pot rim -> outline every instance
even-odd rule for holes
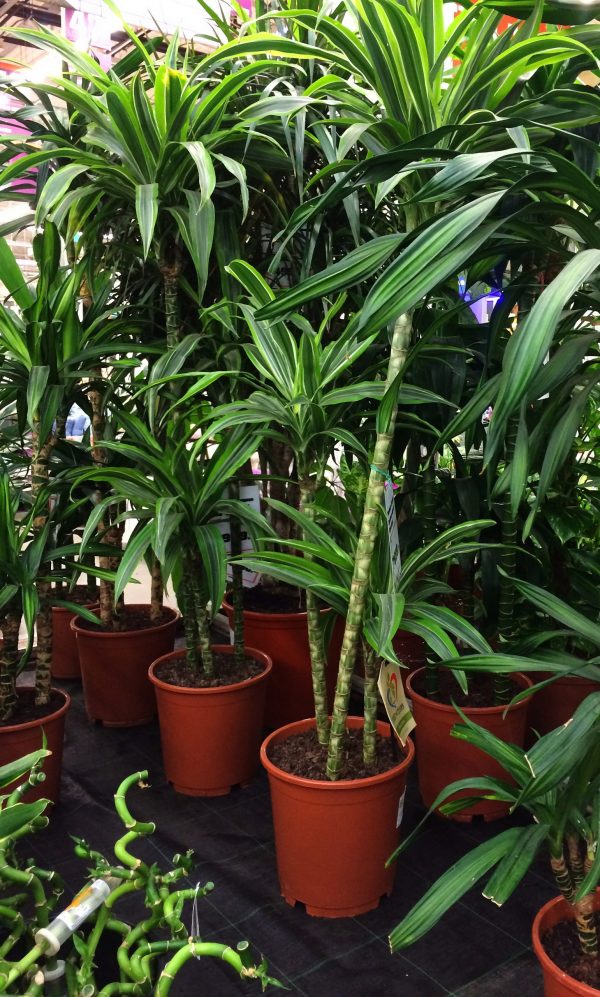
[[[327,791],[350,791],[390,781],[408,769],[413,760],[415,752],[413,741],[409,736],[404,747],[405,756],[397,765],[385,772],[356,779],[335,781],[310,779],[289,773],[277,767],[268,757],[268,750],[275,739],[285,739],[277,736],[287,731],[291,734],[304,731],[307,724],[313,728],[316,723],[315,718],[308,718],[284,725],[270,733],[262,743],[260,751],[260,760],[269,775],[296,786]],[[349,726],[355,729],[360,728],[364,721],[362,716],[348,716]],[[391,724],[377,720],[377,732],[383,734],[391,730]]]
[[[427,705],[431,709],[458,716],[454,707],[450,704],[438,703],[415,691],[413,687],[413,679],[425,672],[426,667],[421,667],[407,674],[405,681],[409,697]],[[528,705],[530,699],[529,697],[516,704],[482,707],[470,706],[460,707],[467,716],[490,716],[515,711]],[[533,684],[532,680],[522,672],[511,673],[512,678],[525,689],[530,688]]]
[[[540,934],[540,930],[542,922],[549,911],[558,906],[564,906],[567,916],[560,920],[574,920],[574,912],[572,917],[568,916],[570,909],[564,897],[559,895],[546,902],[537,912],[532,925],[532,942],[535,955],[543,968],[557,978],[569,981],[577,988],[576,992],[582,997],[597,997],[600,992],[597,988],[592,987],[587,984],[572,977],[553,962],[545,951]],[[600,888],[597,888],[595,896],[597,905],[600,902]]]
[[[25,722],[2,726],[0,728],[0,737],[5,733],[14,733],[19,731],[41,727],[48,723],[57,719],[65,713],[71,704],[71,697],[68,692],[51,685],[51,692],[61,695],[64,699],[64,703],[56,710],[43,717]],[[28,693],[35,694],[35,686],[24,685],[22,686],[17,686],[17,694],[24,692]]]
[[[252,622],[258,622],[265,619],[272,620],[278,620],[285,624],[294,621],[306,622],[308,614],[304,611],[280,613],[272,612],[274,613],[243,609],[243,616]],[[233,606],[225,596],[222,602],[222,607],[228,615],[233,613]],[[334,612],[330,607],[324,607],[319,611],[324,614]]]
[[[177,649],[159,657],[149,666],[148,679],[159,689],[184,695],[199,695],[203,696],[221,694],[241,690],[265,680],[270,674],[273,666],[271,658],[264,652],[254,648],[245,647],[245,652],[264,665],[264,669],[260,674],[233,684],[204,688],[191,688],[179,686],[164,682],[154,674],[155,667],[164,662],[176,658],[183,658],[185,654],[185,649]],[[233,645],[229,644],[217,645],[211,645],[211,649],[219,653],[233,652]]]
[[[150,634],[156,633],[171,626],[176,622],[180,615],[178,611],[172,607],[164,606],[162,610],[167,611],[171,614],[171,618],[162,623],[150,626],[143,629],[119,631],[118,632],[97,630],[91,630],[86,627],[79,626],[77,622],[79,618],[76,614],[69,624],[71,628],[77,636],[91,637],[95,639],[131,639],[141,634],[145,636]],[[149,608],[149,603],[141,604],[133,603],[127,604],[126,608],[137,609],[145,609]]]

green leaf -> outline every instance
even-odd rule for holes
[[[118,599],[132,579],[136,569],[143,560],[147,550],[151,545],[154,525],[150,522],[135,530],[128,542],[119,564],[115,584],[115,599]]]
[[[437,881],[399,924],[394,928],[389,937],[391,949],[395,952],[412,944],[434,927],[445,913],[472,888],[474,884],[507,855],[512,853],[518,844],[522,832],[522,828],[512,828],[502,832],[490,841],[484,842],[467,855],[460,859],[445,873]]]
[[[242,164],[228,156],[221,154],[213,153],[214,158],[220,162],[237,181],[239,185],[243,211],[241,220],[245,220],[249,207],[249,197],[246,173],[246,169]]]
[[[202,563],[202,583],[212,605],[212,615],[218,612],[222,603],[226,587],[227,559],[223,537],[217,526],[213,524],[206,524],[195,528],[194,532]]]
[[[503,196],[501,192],[485,195],[443,216],[424,228],[411,244],[407,247],[376,281],[368,294],[362,307],[352,320],[353,331],[359,331],[364,335],[380,330],[416,305],[425,295],[451,274],[459,270],[491,234],[492,227],[483,224]]]
[[[0,767],[0,788],[4,788],[16,781],[20,780],[26,775],[43,759],[52,753],[48,750],[40,747],[40,749],[21,757]]]
[[[34,366],[31,369],[27,387],[27,419],[28,425],[32,428],[37,425],[41,417],[39,409],[40,404],[47,386],[50,370],[49,366]],[[43,441],[44,440],[40,440],[40,445]]]
[[[497,866],[493,874],[483,890],[483,896],[498,906],[502,906],[512,894],[532,865],[542,844],[549,837],[549,828],[545,825],[536,825],[530,827],[522,828],[520,836],[511,851],[507,853]]]
[[[143,243],[144,259],[146,259],[151,247],[158,214],[158,204],[159,188],[157,183],[136,184],[135,195],[136,215]]]
[[[23,274],[5,238],[0,238],[0,281],[7,289],[8,293],[23,312],[34,302],[34,297],[27,284]]]
[[[600,625],[573,608],[553,594],[531,583],[515,578],[510,578],[511,583],[520,594],[545,614],[570,629],[580,637],[590,641],[600,649]]]
[[[525,405],[522,403],[513,457],[510,468],[510,491],[512,516],[516,519],[525,488],[529,472],[529,448]]]
[[[323,298],[331,292],[349,287],[368,279],[376,273],[405,238],[404,234],[394,234],[376,238],[352,251],[338,261],[294,288],[284,292],[257,312],[257,319],[271,320],[283,317],[295,309],[316,298]]]
[[[203,207],[211,198],[216,184],[216,177],[211,155],[201,141],[197,141],[183,143],[185,147],[194,161],[198,171],[198,179],[201,198],[199,207]]]
[[[0,813],[0,839],[3,840],[9,838],[32,822],[33,820],[41,815],[49,804],[49,800],[44,799],[31,803],[18,803],[5,807]]]
[[[64,198],[76,178],[88,170],[88,165],[69,164],[60,168],[47,179],[42,189],[37,203],[35,217],[36,225],[42,224],[53,207]]]
[[[585,250],[576,254],[557,277],[546,287],[534,305],[525,322],[518,326],[506,346],[498,394],[494,407],[494,417],[490,423],[484,465],[488,465],[498,450],[504,438],[504,431],[507,419],[525,397],[534,378],[542,367],[552,342],[562,312],[578,289],[591,277],[600,265],[600,250]]]

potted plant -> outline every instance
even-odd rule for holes
[[[533,817],[533,824],[508,829],[481,844],[453,865],[432,887],[390,934],[391,951],[399,951],[424,935],[477,881],[492,872],[482,893],[496,905],[505,904],[534,861],[540,849],[546,846],[560,896],[543,907],[533,922],[533,947],[542,965],[546,997],[565,997],[574,994],[593,994],[599,989],[598,962],[598,939],[594,916],[598,906],[597,886],[600,876],[600,865],[597,860],[598,829],[595,817],[598,808],[600,693],[593,693],[576,710],[572,721],[542,736],[529,751],[505,744],[463,715],[452,735],[484,750],[503,771],[503,778],[465,778],[445,788],[431,807],[453,810],[465,801],[444,802],[458,790],[508,802],[512,811],[521,806]],[[399,852],[408,847],[418,829],[400,847]],[[570,951],[573,965],[563,958]]]
[[[251,535],[268,529],[261,515],[238,500],[229,498],[226,491],[231,479],[256,449],[258,437],[242,428],[218,442],[205,443],[199,453],[190,453],[189,446],[194,428],[180,403],[176,420],[167,414],[152,436],[143,420],[132,414],[123,415],[127,428],[127,442],[116,441],[106,446],[115,452],[124,447],[136,466],[89,471],[113,489],[104,502],[121,502],[127,495],[138,523],[127,546],[114,583],[118,598],[137,566],[148,552],[159,561],[165,582],[172,582],[183,615],[185,649],[162,655],[156,646],[149,674],[152,690],[156,692],[166,775],[178,791],[192,795],[221,795],[234,785],[248,782],[256,770],[267,682],[272,664],[264,653],[244,646],[211,645],[210,620],[220,607],[226,584],[227,557],[224,534],[214,519],[237,517]],[[88,523],[82,549],[94,532],[94,523]],[[201,382],[194,381],[194,393]]]

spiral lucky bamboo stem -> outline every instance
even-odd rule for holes
[[[345,629],[342,645],[330,736],[327,766],[327,776],[334,781],[338,778],[341,764],[341,752],[345,733],[352,679],[361,635],[370,580],[371,565],[377,534],[381,506],[383,501],[384,485],[388,471],[396,421],[397,407],[395,405],[385,430],[377,433],[360,532],[358,540]],[[404,367],[411,340],[412,322],[410,314],[403,314],[395,322],[387,373],[386,386],[390,387]]]

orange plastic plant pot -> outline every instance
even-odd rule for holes
[[[178,651],[162,656],[151,665],[149,676],[156,692],[164,767],[167,779],[179,793],[194,796],[218,796],[227,794],[234,785],[246,785],[255,775],[259,765],[259,752],[263,727],[265,700],[273,663],[263,652],[246,647],[246,653],[265,667],[261,674],[234,685],[205,688],[184,688],[163,682],[155,675],[159,664],[184,657],[184,652]],[[233,654],[231,645],[218,645],[212,648],[217,653]]]
[[[308,637],[307,616],[305,612],[276,614],[244,611],[244,639],[247,646],[260,649],[272,660],[273,670],[268,690],[265,711],[265,726],[269,729],[278,728],[289,723],[315,715]],[[327,683],[328,702],[332,705],[339,660],[343,630],[336,620],[328,650],[326,679]],[[233,606],[225,600],[222,607],[228,618],[229,624],[233,626]]]
[[[415,750],[409,739],[399,764],[387,772],[367,778],[332,782],[305,779],[282,771],[270,761],[269,754],[272,745],[314,727],[315,720],[304,720],[286,726],[272,733],[262,744],[261,761],[268,774],[271,792],[279,882],[282,895],[291,906],[301,901],[309,914],[324,917],[348,917],[360,914],[377,907],[382,896],[391,894],[395,875],[395,862],[386,868],[385,863],[398,844],[407,774]],[[363,718],[348,717],[348,727],[362,729]],[[389,724],[377,722],[378,734],[390,737]]]
[[[28,791],[24,797],[24,802],[31,802],[43,798],[50,799],[54,804],[59,800],[65,723],[66,715],[71,703],[70,696],[62,690],[52,689],[52,692],[58,694],[63,700],[62,705],[52,713],[44,717],[24,723],[0,727],[0,766],[7,764],[42,748],[44,734],[46,738],[46,746],[51,753],[44,761],[42,769],[46,776],[45,781]],[[32,697],[36,694],[34,688],[20,687],[18,691],[19,696],[27,695]],[[3,794],[8,794],[18,786],[18,782],[1,790]]]
[[[52,663],[51,667],[52,677],[56,679],[81,679],[81,671],[76,636],[71,626],[71,621],[78,615],[64,607],[52,606]],[[89,604],[85,608],[95,612],[98,608],[98,604]]]
[[[460,779],[487,776],[507,779],[506,773],[497,762],[475,747],[450,735],[455,724],[460,723],[460,718],[453,706],[435,702],[416,692],[413,686],[425,669],[420,669],[407,678],[407,691],[412,703],[414,718],[416,722],[417,764],[420,793],[425,806],[430,807],[440,792],[450,783]],[[467,717],[506,742],[523,747],[525,737],[529,699],[508,708],[504,706],[461,708]],[[503,801],[482,800],[451,816],[452,820],[467,821],[479,815],[490,821],[506,816],[510,806]],[[511,676],[523,689],[532,685],[531,681],[524,675],[516,674]],[[450,799],[478,795],[473,791],[463,791]]]
[[[598,997],[599,990],[576,980],[558,967],[548,956],[542,944],[542,940],[547,932],[561,922],[574,920],[575,914],[573,909],[567,903],[563,897],[556,897],[544,905],[535,917],[532,928],[532,936],[533,948],[542,970],[544,982],[544,997]],[[596,911],[600,910],[600,890],[596,890],[593,907]]]
[[[80,625],[76,617],[71,624],[76,636],[81,669],[86,710],[90,719],[100,721],[107,726],[134,726],[150,722],[156,714],[156,703],[153,687],[148,678],[148,669],[155,659],[173,649],[178,615],[176,611],[165,607],[164,611],[170,618],[159,625],[152,625],[142,630],[115,632],[92,630]],[[135,604],[128,607],[135,611],[149,608]]]

